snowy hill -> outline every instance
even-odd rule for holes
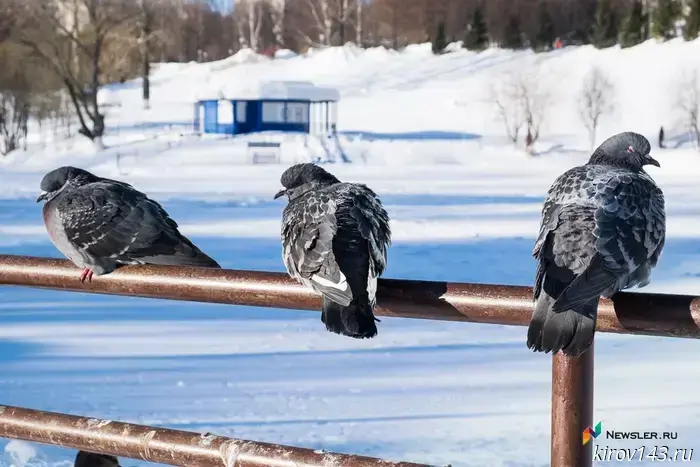
[[[125,176],[133,181],[148,179],[157,172],[159,181],[152,189],[170,192],[168,180],[179,178],[176,173],[186,171],[190,179],[207,180],[207,191],[198,195],[261,195],[272,190],[279,168],[246,168],[271,174],[265,185],[235,184],[241,165],[247,163],[243,141],[190,137],[194,99],[220,92],[233,96],[259,82],[269,80],[306,80],[338,88],[342,96],[339,106],[339,127],[342,149],[355,164],[391,166],[393,170],[409,170],[415,166],[449,165],[448,173],[471,174],[506,165],[516,173],[525,169],[536,172],[548,169],[545,178],[585,158],[589,147],[584,129],[578,115],[577,97],[586,73],[599,66],[614,85],[614,112],[601,118],[598,142],[611,133],[632,129],[655,141],[661,124],[666,128],[670,148],[682,142],[674,137],[684,132],[676,98],[683,74],[700,65],[700,42],[673,41],[659,45],[652,40],[631,49],[572,47],[544,54],[493,49],[478,54],[464,50],[433,57],[428,44],[411,46],[401,53],[381,48],[362,50],[351,44],[285,59],[272,60],[245,50],[223,61],[200,64],[161,64],[153,75],[151,110],[142,110],[140,81],[111,86],[103,100],[119,106],[108,108],[107,150],[95,156],[91,144],[78,136],[43,148],[36,142],[29,152],[16,152],[0,161],[0,195],[33,194],[37,173],[62,164],[73,163],[97,170],[106,175]],[[491,88],[512,73],[534,74],[548,100],[540,141],[535,145],[539,161],[527,160],[510,144],[491,97]],[[317,142],[305,145],[298,142],[286,146],[284,164],[312,158],[318,153]],[[695,157],[689,145],[682,143],[672,157]],[[663,164],[662,177],[674,170],[672,165]],[[122,174],[117,170],[117,154],[121,154]],[[425,186],[406,188],[421,193]],[[666,160],[668,151],[663,151],[658,156]],[[543,185],[539,184],[531,192],[538,193]],[[470,192],[467,183],[459,191]],[[685,169],[674,173],[690,175]],[[184,188],[192,194],[201,190]],[[28,176],[15,177],[17,171]]]
[[[395,242],[389,254],[387,277],[531,285],[535,267],[530,252],[538,227],[542,198],[553,179],[567,168],[585,162],[590,152],[587,134],[578,116],[578,94],[587,73],[598,66],[614,85],[614,112],[601,118],[598,142],[618,131],[631,130],[646,134],[662,167],[648,170],[667,195],[668,241],[648,291],[700,294],[700,154],[686,138],[677,97],[684,76],[700,65],[700,43],[675,40],[661,45],[651,41],[629,49],[570,47],[544,54],[495,50],[432,55],[429,45],[414,45],[401,52],[343,46],[273,60],[245,51],[218,63],[158,64],[153,75],[151,109],[143,110],[139,81],[109,86],[101,98],[108,103],[106,150],[98,152],[82,136],[50,140],[49,129],[32,128],[29,148],[0,159],[0,253],[60,256],[49,242],[35,202],[42,174],[60,165],[70,164],[131,183],[158,199],[200,246],[228,268],[280,271],[279,221],[283,203],[271,201],[286,165],[319,157],[324,150],[314,138],[284,137],[281,165],[250,164],[244,142],[273,136],[251,135],[241,138],[201,137],[192,134],[193,101],[197,96],[222,92],[231,95],[267,80],[307,81],[340,89],[338,140],[351,162],[329,167],[342,180],[364,182],[379,193],[391,216]],[[360,342],[326,333],[315,313],[106,297],[22,289],[3,289],[0,307],[0,403],[81,414],[387,458],[459,466],[544,466],[549,459],[550,358],[525,349],[525,329],[383,318],[378,338]],[[700,448],[700,376],[693,370],[700,345],[695,341],[600,334],[596,340],[596,419],[618,430],[679,432],[674,448]],[[492,88],[519,74],[531,77],[549,102],[533,157],[509,141],[491,95]],[[75,453],[57,448],[0,443],[0,465],[66,465]],[[657,149],[656,138],[661,125],[667,130],[667,149]]]

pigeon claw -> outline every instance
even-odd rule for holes
[[[90,282],[92,281],[93,273],[90,269],[86,268],[82,271],[80,278],[81,283],[84,283],[86,279]]]

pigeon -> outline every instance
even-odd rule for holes
[[[283,212],[281,235],[284,264],[289,275],[322,295],[322,321],[330,332],[359,339],[372,338],[378,334],[373,312],[376,302],[377,280],[387,266],[387,249],[391,243],[389,217],[376,194],[364,184],[343,183],[321,167],[311,163],[302,163],[290,167],[281,175],[281,183],[284,188],[275,195],[275,200],[286,194],[288,203]]]
[[[118,458],[110,455],[100,454],[83,451],[79,451],[74,462],[74,467],[120,467]]]
[[[121,265],[138,264],[175,265],[220,268],[219,264],[200,250],[188,239],[179,232],[177,223],[171,219],[162,206],[128,184],[118,181],[98,177],[89,172],[75,167],[64,166],[47,173],[41,181],[42,194],[38,197],[37,202],[44,201],[43,216],[48,233],[53,243],[66,257],[83,270],[80,276],[81,282],[92,281],[93,274],[99,275],[108,274]]]
[[[538,262],[533,295],[535,305],[528,331],[527,347],[536,352],[560,352],[569,356],[579,356],[591,346],[594,337],[599,297],[609,298],[620,290],[649,285],[651,278],[651,269],[656,266],[665,243],[665,205],[663,192],[643,168],[649,164],[660,168],[660,163],[650,156],[651,145],[644,136],[633,132],[624,132],[608,138],[594,151],[587,164],[569,170],[557,178],[549,190],[542,211],[541,227],[532,253]]]

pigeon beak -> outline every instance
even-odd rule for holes
[[[277,199],[285,195],[286,194],[286,190],[284,189],[276,193],[276,194],[273,199]]]
[[[660,168],[660,163],[655,159],[648,155],[647,155],[644,160],[644,165],[653,165]]]
[[[48,195],[48,193],[47,192],[43,192],[37,199],[36,202],[39,203],[41,201],[45,201],[47,199]]]

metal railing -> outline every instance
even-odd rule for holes
[[[390,462],[368,457],[343,454],[229,438],[206,433],[205,434],[140,425],[8,406],[0,406],[0,437],[14,438],[131,458],[171,465],[191,467],[256,467],[260,466],[295,467],[429,467],[422,464],[403,462]]]
[[[94,278],[92,284],[78,281],[78,270],[66,260],[0,255],[0,285],[26,286],[80,292],[318,311],[321,305],[320,297],[282,273],[157,266],[137,266],[121,268],[110,274]],[[12,408],[0,409],[0,437],[24,439],[129,457],[142,458],[175,465],[200,466],[221,466],[221,457],[216,449],[199,445],[195,434],[112,422],[100,428],[98,422],[75,429],[83,418]],[[385,316],[526,326],[532,314],[532,291],[529,287],[383,279],[378,284],[378,305],[374,314]],[[558,354],[552,357],[551,467],[588,467],[592,465],[592,443],[582,444],[582,430],[592,425],[593,399],[593,347],[577,359]],[[700,338],[700,298],[691,296],[638,293],[619,293],[612,299],[601,300],[596,331],[691,338]],[[246,453],[235,465],[324,465],[321,457],[309,457],[313,451],[217,438],[226,442],[264,447],[265,455]],[[128,427],[163,435],[148,451],[159,453],[151,455],[135,448],[136,439],[128,432],[109,431],[115,426]],[[336,465],[369,466],[384,461],[338,455],[342,462]],[[168,443],[169,436],[178,442]]]

